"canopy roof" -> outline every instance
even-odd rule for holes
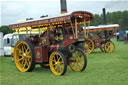
[[[114,30],[119,29],[119,25],[117,24],[113,24],[109,25],[105,25],[93,26],[86,27],[86,30],[90,32],[102,31],[109,30]]]
[[[10,30],[11,29],[21,28],[25,27],[38,26],[45,26],[43,25],[47,26],[51,24],[56,24],[63,23],[69,21],[75,21],[73,20],[77,18],[78,20],[78,22],[83,22],[85,18],[87,22],[88,21],[92,21],[94,18],[93,14],[89,12],[83,11],[76,11],[71,13],[66,13],[56,17],[48,17],[37,20],[33,20],[27,21],[23,23],[20,23],[9,25]]]

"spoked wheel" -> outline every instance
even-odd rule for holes
[[[67,62],[65,57],[61,52],[57,51],[55,52],[54,52],[50,55],[49,64],[51,71],[56,75],[62,75],[66,72],[67,68]]]
[[[103,53],[104,51],[104,44],[102,44],[100,49]]]
[[[91,54],[89,53],[93,52],[94,48],[94,42],[90,39],[88,39],[90,38],[86,39],[86,41],[83,47],[83,49],[86,55],[87,54]]]
[[[77,48],[72,54],[72,56],[73,57],[69,58],[69,64],[72,70],[77,71],[82,71],[86,68],[87,64],[87,58],[85,54],[81,49]]]
[[[35,65],[34,54],[34,48],[31,42],[27,40],[23,40],[25,41],[20,41],[16,44],[14,52],[14,59],[17,69],[22,72],[28,72],[33,70]]]
[[[109,41],[105,43],[104,48],[105,52],[110,53],[111,53],[115,50],[115,46],[113,42],[112,42]]]

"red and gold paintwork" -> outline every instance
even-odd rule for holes
[[[81,19],[80,18],[78,22],[84,22],[84,19],[86,19],[86,21],[92,20],[91,21],[95,18],[94,17],[91,13],[84,11],[75,11],[77,12],[68,13],[70,14],[65,14],[62,16],[56,17],[48,18],[37,20],[26,21],[25,23],[21,23],[9,25],[9,28],[12,29],[16,29],[25,27],[29,27],[30,25],[30,27],[35,26],[47,26],[57,24],[62,24],[69,21],[73,21],[73,23],[75,18],[79,18],[79,16],[83,17]]]
[[[26,40],[30,41],[34,47],[35,63],[47,63],[49,60],[49,55],[55,51],[59,51],[63,53],[66,58],[67,58],[71,55],[66,54],[69,53],[69,49],[68,46],[70,45],[74,45],[76,48],[78,44],[85,41],[85,35],[83,34],[78,33],[79,27],[78,23],[87,23],[93,20],[94,18],[93,14],[89,13],[91,12],[81,11],[74,11],[76,12],[69,13],[62,15],[61,15],[57,17],[48,18],[44,18],[39,20],[35,20],[27,21],[23,23],[14,24],[10,25],[9,26],[10,29],[21,29],[26,28],[26,32],[28,30],[27,27],[28,27],[32,28],[30,29],[39,28],[39,32],[44,27],[47,27],[47,30],[42,33],[38,32],[40,33],[39,34],[31,37],[27,37]],[[49,37],[51,34],[51,32],[55,32],[58,27],[61,27],[63,32],[61,39],[60,36],[56,41],[54,37],[53,38]],[[71,28],[67,28],[69,27],[68,24],[69,24]],[[72,33],[70,33],[70,30],[72,30]],[[24,45],[27,46],[26,42]],[[26,56],[24,53],[23,57]],[[80,60],[78,59],[77,61],[79,62]],[[83,36],[84,36],[84,38],[80,37]],[[83,70],[82,68],[81,70]]]
[[[91,44],[91,47],[93,48],[91,48],[89,53],[85,53],[88,54],[90,54],[93,50],[97,48],[101,48],[102,52],[104,48],[105,50],[104,45],[108,42],[112,43],[112,44],[114,48],[113,49],[114,51],[115,47],[114,45],[110,40],[116,36],[115,34],[115,30],[119,29],[119,25],[117,24],[113,24],[111,25],[104,25],[97,27],[99,26],[95,26],[89,27],[86,29],[86,32],[88,32],[88,38],[91,40],[89,40]],[[100,33],[100,35],[96,34],[99,33]],[[90,35],[93,34],[93,36]],[[105,32],[106,30],[106,34]],[[108,47],[110,47],[109,45]],[[113,52],[112,50],[111,52]],[[105,36],[106,35],[108,36]]]

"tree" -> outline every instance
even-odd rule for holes
[[[9,28],[8,26],[0,26],[0,32],[3,32],[4,36],[6,34],[12,33],[14,32],[10,29]]]

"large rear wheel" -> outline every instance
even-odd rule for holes
[[[14,51],[14,59],[17,69],[22,72],[28,72],[33,70],[35,66],[34,52],[34,48],[31,42],[27,40],[22,40],[24,41],[19,41],[16,45]]]
[[[89,53],[93,52],[94,48],[94,42],[90,39],[88,37],[88,40],[87,38],[83,47],[83,49],[86,55],[87,54],[91,54]]]
[[[55,52],[53,52],[50,56],[49,61],[49,65],[52,72],[56,75],[62,75],[66,72],[67,68],[67,62],[65,57],[61,52],[57,51]]]
[[[82,71],[86,68],[87,64],[87,58],[85,54],[82,50],[82,49],[77,48],[72,54],[72,57],[69,58],[69,64],[72,70],[77,71]]]
[[[115,48],[115,46],[113,42],[109,41],[105,43],[104,48],[105,52],[110,53],[114,52]]]

